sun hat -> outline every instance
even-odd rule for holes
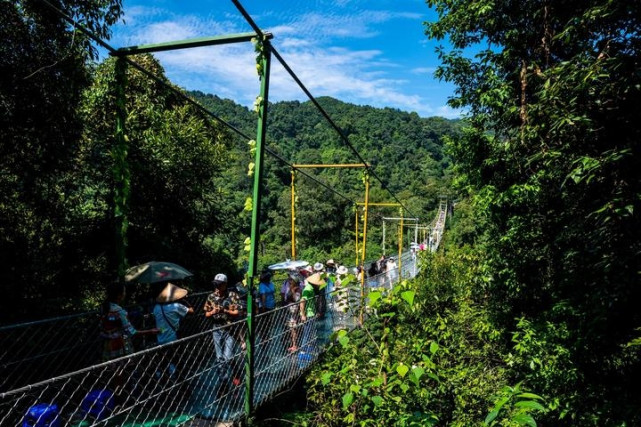
[[[338,267],[336,272],[340,275],[343,275],[348,273],[348,268],[342,265]]]
[[[322,278],[320,273],[314,273],[306,279],[310,284],[319,286],[325,284],[325,280],[323,279]]]
[[[317,272],[323,271],[324,269],[324,265],[320,262],[318,262],[314,264],[313,270]]]
[[[332,259],[330,259],[326,261],[326,265],[331,266],[335,266],[335,261]]]
[[[157,297],[156,300],[159,303],[169,303],[177,301],[183,298],[188,294],[187,290],[179,287],[171,283],[167,283],[167,284]]]

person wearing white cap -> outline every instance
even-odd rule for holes
[[[157,336],[157,340],[159,344],[163,344],[177,340],[177,333],[181,319],[194,312],[193,307],[189,307],[179,302],[188,295],[188,291],[168,282],[166,286],[156,298],[156,304],[153,310],[153,314],[156,321],[156,325],[160,332]]]
[[[230,322],[230,316],[235,316],[239,314],[239,310],[237,306],[232,303],[227,287],[227,276],[219,272],[215,277],[212,283],[214,290],[208,297],[204,307],[205,316],[210,319],[213,329],[213,338],[216,354],[217,363],[216,368],[218,375],[221,380],[221,386],[219,393],[223,395],[230,386],[228,383],[229,377],[229,372],[233,370],[232,362],[235,340],[229,328],[222,327]]]

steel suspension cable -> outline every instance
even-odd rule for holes
[[[226,121],[207,109],[188,95],[168,82],[160,78],[113,47],[61,10],[52,4],[47,0],[40,0],[46,5],[84,34],[109,51],[110,55],[124,59],[129,64],[156,82],[167,88],[203,113],[211,117],[245,139],[250,140],[253,139],[236,127]],[[332,187],[300,169],[296,168],[292,164],[272,150],[266,146],[265,150],[271,155],[283,163],[299,172],[306,177],[351,203],[355,203],[353,200],[332,188]],[[246,19],[249,17],[241,6],[242,12]],[[262,38],[263,33],[256,27],[255,28]]]
[[[274,55],[302,90],[323,116],[339,135],[343,141],[352,151],[373,177],[380,183],[382,188],[386,190],[401,206],[407,212],[413,216],[416,217],[398,198],[388,187],[365,160],[356,149],[349,141],[340,128],[332,119],[298,77],[278,52],[272,43],[271,50]],[[231,0],[252,28],[262,39],[264,34],[238,0]]]

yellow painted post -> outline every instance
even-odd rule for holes
[[[355,266],[359,267],[359,247],[358,243],[359,239],[358,232],[358,221],[359,223],[358,214],[358,206],[355,206],[355,255],[356,259],[355,262]]]
[[[295,171],[292,167],[291,174],[291,240],[291,254],[292,260],[296,260],[296,246],[295,239],[296,241],[295,230]]]
[[[361,268],[362,266],[361,279],[361,298],[360,323],[363,324],[363,313],[365,293],[365,267],[366,251],[367,229],[368,214],[369,192],[369,176],[366,170],[365,175],[365,202],[364,209],[363,232],[362,257]]]

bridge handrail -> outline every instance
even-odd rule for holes
[[[83,425],[123,424],[142,421],[159,414],[180,413],[183,420],[198,418],[236,420],[243,416],[244,370],[244,354],[239,339],[245,332],[246,323],[242,321],[223,326],[214,327],[206,322],[204,316],[198,316],[202,329],[189,336],[168,344],[148,348],[118,359],[81,368],[0,393],[0,425],[20,425],[29,415],[41,411],[56,412],[64,424]],[[304,372],[330,343],[330,336],[337,329],[351,329],[356,327],[361,305],[359,285],[338,289],[326,296],[317,296],[315,303],[322,308],[324,298],[326,316],[309,320],[290,329],[288,325],[289,307],[282,307],[257,316],[257,335],[254,404],[259,406]],[[234,351],[230,360],[226,362],[227,376],[221,369],[221,363],[217,363],[212,337],[214,333],[225,333],[234,338]],[[403,254],[403,270],[396,276],[396,280],[412,277],[417,270],[412,267],[412,254]],[[394,286],[394,273],[390,272],[375,277],[382,287]],[[298,335],[300,351],[288,352],[294,332]]]

